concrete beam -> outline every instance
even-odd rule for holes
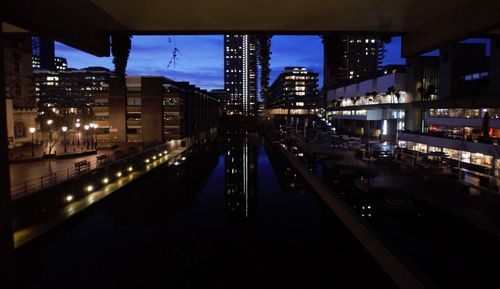
[[[403,57],[408,57],[415,56],[454,42],[468,38],[481,33],[485,33],[494,29],[500,27],[500,2],[497,0],[476,0],[469,1],[458,7],[450,10],[418,27],[414,30],[403,35],[402,46],[402,53]]]
[[[1,16],[5,21],[11,24],[30,31],[30,32],[46,36],[76,48],[98,56],[109,56],[110,52],[109,34],[106,25],[110,26],[109,28],[117,29],[120,25],[115,21],[106,13],[89,1],[78,0],[72,1],[49,0],[45,1],[33,0],[18,0],[14,1],[2,1],[2,6],[0,10]],[[89,21],[90,16],[97,21]],[[93,22],[103,26],[98,28]]]
[[[5,75],[3,47],[3,30],[0,25],[0,287],[9,289],[14,288],[14,250],[12,224],[11,200],[10,185],[10,177],[8,151],[7,122],[6,109],[5,79]]]

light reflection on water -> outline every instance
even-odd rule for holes
[[[177,167],[162,167],[150,172],[140,180],[115,193],[83,215],[46,237],[18,252],[18,271],[23,272],[19,288],[152,288],[161,283],[163,287],[184,288],[333,288],[392,288],[393,284],[358,243],[314,194],[310,192],[293,171],[275,155],[267,153],[261,138],[257,134],[243,131],[229,131],[220,142],[202,150]]]

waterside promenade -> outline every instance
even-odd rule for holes
[[[165,165],[170,166],[179,164],[179,160],[183,157],[183,153],[185,152],[185,148],[181,148],[173,151],[164,156],[158,158],[149,162],[144,169],[134,171],[127,175],[125,174],[121,177],[97,190],[89,193],[82,198],[73,201],[73,196],[67,196],[68,204],[63,207],[55,213],[40,222],[15,230],[14,237],[15,247],[18,248],[22,246],[70,219],[74,216],[118,190],[124,187],[128,184],[136,180],[151,170],[161,165]]]

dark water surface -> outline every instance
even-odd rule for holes
[[[268,154],[258,136],[241,131],[226,134],[223,142],[208,145],[178,169],[163,167],[156,169],[138,181],[115,194],[63,226],[17,252],[18,288],[395,288],[390,279],[314,193],[301,184],[294,174],[278,156]]]

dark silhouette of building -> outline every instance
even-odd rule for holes
[[[326,90],[375,77],[384,54],[383,44],[379,37],[356,35],[329,35],[323,36],[325,69],[324,74],[324,85]]]
[[[255,115],[256,108],[257,88],[257,67],[256,40],[255,36],[247,35],[224,35],[224,88],[228,94],[228,100],[229,104],[226,113],[230,115],[239,115],[250,116]]]
[[[36,37],[32,37],[32,44],[33,64],[33,68],[43,69],[50,70],[55,70],[55,50],[54,41],[48,38],[39,36],[34,36]]]
[[[219,101],[220,107],[223,112],[226,112],[228,108],[229,104],[228,94],[225,89],[214,89],[210,91],[210,93],[213,97]]]
[[[58,71],[54,70],[48,70],[42,69],[34,71],[34,79],[37,90],[36,95],[38,99],[38,107],[40,111],[55,110],[53,109],[66,111],[70,109],[79,110],[89,109],[93,102],[92,95],[96,92],[103,90],[103,85],[108,83],[111,73],[108,68],[98,67],[90,67],[82,69],[70,69]]]

